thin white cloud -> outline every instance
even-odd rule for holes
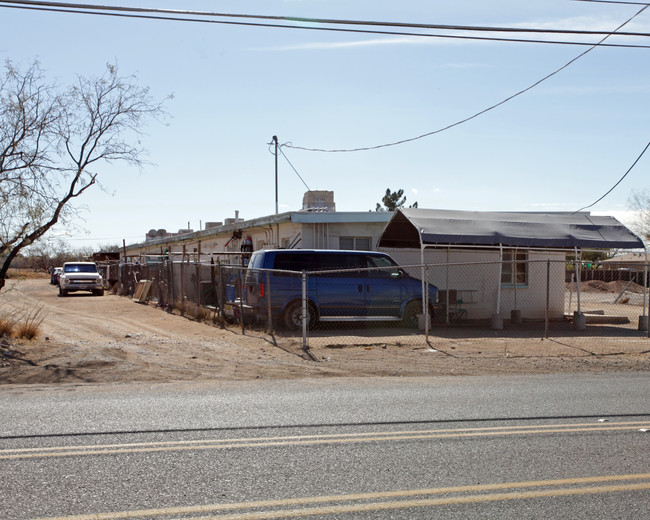
[[[426,37],[408,36],[395,36],[397,37],[372,38],[357,40],[333,42],[316,42],[294,45],[266,47],[256,50],[277,51],[322,50],[401,45],[433,45],[437,44],[452,45],[487,43],[481,40]],[[555,19],[535,20],[523,22],[496,24],[497,26],[527,28],[576,30],[599,31],[609,31],[618,27],[626,19],[623,15],[619,17],[605,16],[581,16]],[[650,23],[644,20],[633,20],[621,30],[629,32],[650,32]],[[574,41],[597,42],[605,35],[571,35],[570,39]],[[531,39],[567,40],[567,35],[531,35]],[[454,36],[476,36],[475,32],[449,31],[443,31],[439,34]],[[502,33],[494,33],[484,32],[478,36],[502,38],[509,36]],[[638,38],[628,37],[629,43],[638,43]],[[623,37],[615,37],[619,43],[623,43]],[[613,42],[614,36],[608,39]]]
[[[314,50],[322,50],[352,48],[378,46],[411,44],[422,44],[425,39],[416,37],[400,37],[398,38],[382,38],[362,40],[335,42],[314,42],[295,45],[267,47],[257,50],[276,51]]]

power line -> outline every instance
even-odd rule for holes
[[[575,211],[573,214],[580,212],[591,207],[595,205],[602,200],[608,195],[623,181],[636,165],[641,158],[650,147],[650,143],[649,141],[643,150],[623,176],[603,195],[593,203],[580,209]]]
[[[278,147],[278,148],[280,152],[287,162],[291,167],[298,177],[302,182],[304,184],[308,191],[312,191],[311,190],[302,177],[290,161],[282,149],[282,146]]]
[[[26,10],[93,15],[153,20],[174,21],[257,27],[352,33],[453,39],[565,45],[592,46],[594,42],[588,42],[489,37],[395,31],[383,31],[364,29],[345,29],[334,27],[322,27],[215,20],[180,17],[189,15],[278,20],[289,22],[298,21],[314,23],[383,26],[391,27],[430,28],[461,31],[562,34],[585,35],[613,35],[607,31],[592,31],[499,27],[487,27],[429,24],[415,24],[392,22],[383,22],[287,17],[218,13],[161,9],[155,9],[109,6],[95,6],[84,4],[68,4],[52,2],[0,0],[0,7]],[[613,44],[601,44],[607,47],[636,48],[650,48],[650,45],[626,44]],[[617,33],[622,36],[641,37],[649,37],[650,33],[631,33]],[[161,16],[166,13],[178,16]],[[135,12],[152,14],[131,14]]]
[[[650,5],[646,5],[620,25],[611,33],[606,36],[599,42],[595,44],[559,68],[545,76],[531,85],[521,90],[497,103],[490,106],[468,117],[436,130],[427,133],[393,142],[374,146],[349,149],[325,149],[302,147],[287,144],[288,147],[305,151],[316,152],[336,153],[366,151],[395,146],[411,142],[443,132],[472,120],[510,101],[531,90],[540,84],[549,79],[568,67],[594,49],[601,46],[602,42],[622,28],[648,8]]]
[[[648,2],[634,2],[630,1],[612,0],[575,0],[573,1],[586,2],[594,3],[611,4],[634,5],[646,5],[646,6],[650,5]]]
[[[91,11],[109,11],[140,13],[187,15],[194,15],[212,17],[253,19],[271,20],[287,22],[314,23],[338,25],[352,25],[430,29],[437,29],[461,31],[500,32],[559,34],[592,35],[598,35],[613,34],[609,31],[604,31],[561,29],[549,29],[510,27],[475,26],[440,24],[429,24],[402,22],[393,22],[323,18],[315,18],[267,15],[257,15],[234,13],[223,13],[203,11],[119,6],[98,6],[90,4],[78,3],[51,2],[35,0],[0,0],[0,3],[33,6],[40,6],[70,9],[85,9]],[[649,37],[650,33],[622,32],[618,35]]]

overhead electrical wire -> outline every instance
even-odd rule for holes
[[[190,15],[195,16],[270,20],[293,22],[366,26],[401,27],[417,29],[432,29],[474,32],[496,32],[582,35],[613,35],[607,31],[596,31],[501,27],[490,27],[434,24],[425,24],[329,19],[219,13],[211,12],[114,6],[100,6],[76,3],[49,2],[33,0],[0,0],[0,7],[40,11],[107,16],[126,18],[203,23],[259,27],[385,35],[396,36],[404,36],[526,43],[590,46],[595,44],[590,42],[473,36],[453,34],[439,34],[398,31],[382,31],[366,29],[344,29],[336,27],[319,27],[309,26],[215,20],[185,17]],[[650,48],[650,45],[628,44],[618,44],[610,43],[602,46],[629,48]],[[636,33],[631,32],[616,34],[621,36],[636,37],[650,37],[650,33]],[[176,16],[161,16],[169,13]]]
[[[574,0],[572,1],[585,2],[595,3],[608,4],[612,4],[633,5],[650,5],[648,2],[637,2],[617,0]]]
[[[215,17],[272,20],[290,22],[372,26],[413,28],[422,29],[437,29],[461,31],[502,32],[560,34],[595,35],[613,34],[609,31],[604,31],[561,29],[548,29],[513,27],[468,26],[464,25],[434,24],[428,24],[404,22],[392,22],[361,20],[297,17],[270,15],[257,15],[234,13],[221,13],[217,12],[171,9],[100,5],[82,3],[52,2],[37,0],[0,0],[0,3],[73,9],[85,9],[93,11],[111,11],[161,14],[192,15]],[[631,36],[650,36],[650,33],[619,32],[618,35]]]
[[[102,6],[74,3],[50,2],[30,0],[18,1],[0,0],[0,7],[55,12],[149,19],[263,27],[372,34],[480,40],[591,46],[561,67],[524,89],[501,101],[467,118],[437,130],[416,137],[377,146],[352,149],[331,150],[299,147],[288,143],[280,146],[279,151],[308,190],[308,186],[281,148],[285,147],[307,151],[330,152],[347,152],[362,151],[394,146],[433,135],[462,124],[498,107],[528,91],[560,72],[597,47],[626,47],[649,48],[650,46],[626,44],[610,44],[605,42],[610,36],[649,37],[650,33],[628,32],[618,31],[649,7],[649,3],[614,0],[574,0],[584,2],[609,4],[640,5],[645,6],[613,31],[596,31],[474,26],[347,20],[221,13],[167,9],[159,9],[116,6]],[[558,34],[583,35],[606,35],[597,43],[548,40],[537,40],[518,38],[505,38],[407,32],[401,31],[380,31],[364,29],[344,29],[333,27],[319,27],[295,25],[295,23],[315,23],[333,25],[396,27],[414,29],[429,29],[470,32]],[[191,15],[197,16],[249,19],[272,20],[294,23],[292,25],[227,21],[186,18]],[[604,194],[591,204],[579,209],[575,213],[588,209],[602,200],[623,181],[650,147],[650,141],[624,175]],[[159,16],[163,14],[176,16]]]
[[[304,147],[287,144],[287,147],[300,150],[314,152],[340,153],[366,151],[373,150],[395,146],[411,142],[443,132],[472,120],[510,101],[531,90],[568,67],[591,51],[600,46],[604,40],[617,33],[618,30],[629,23],[647,9],[649,5],[643,7],[601,40],[560,67],[529,86],[502,100],[470,116],[433,131],[422,134],[417,136],[379,145],[364,147],[345,149],[328,149]]]
[[[302,182],[309,192],[311,190],[300,174],[298,172],[286,155],[282,149],[282,146],[279,146],[278,148],[280,152],[287,162],[291,167],[298,177]]]
[[[575,211],[573,214],[580,212],[584,210],[592,207],[602,200],[608,195],[623,181],[636,165],[642,157],[650,147],[650,143],[649,141],[643,150],[623,176],[604,194],[602,196],[592,203]]]

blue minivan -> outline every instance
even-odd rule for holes
[[[412,277],[387,254],[379,252],[332,250],[259,250],[252,254],[245,279],[245,305],[258,318],[264,320],[269,315],[268,301],[271,305],[270,313],[290,328],[294,329],[302,327],[302,272],[307,272],[307,323],[311,327],[319,322],[338,321],[399,321],[407,327],[416,327],[418,323],[417,315],[422,313],[422,294],[424,286],[421,280]],[[436,302],[437,288],[429,283],[428,292],[429,302]],[[434,305],[430,303],[429,312],[432,317]]]

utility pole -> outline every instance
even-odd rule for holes
[[[278,139],[275,135],[271,138],[274,144],[275,166],[275,214],[278,215],[279,214],[278,191]],[[279,222],[276,222],[276,247],[280,248],[280,243]]]
[[[278,197],[278,139],[275,135],[271,138],[274,144],[275,166],[275,212],[276,216],[279,212]]]

